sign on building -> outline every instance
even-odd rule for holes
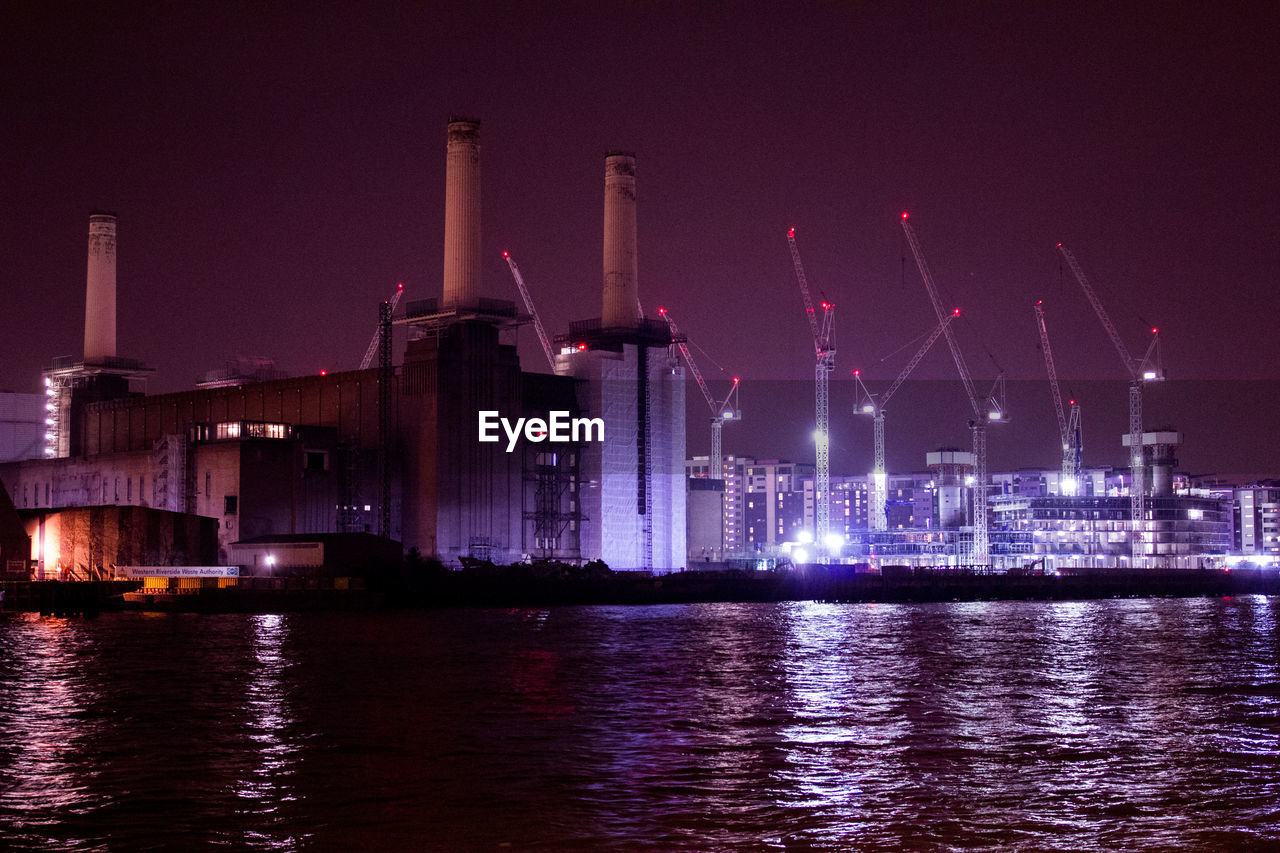
[[[131,579],[153,577],[180,578],[219,578],[238,577],[240,573],[239,566],[116,566],[115,573],[118,578]]]

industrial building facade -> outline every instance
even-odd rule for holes
[[[670,357],[667,326],[640,316],[637,311],[635,157],[616,153],[606,157],[603,317],[570,325],[554,375],[522,372],[511,332],[527,319],[509,302],[483,296],[481,278],[479,122],[459,118],[448,123],[443,296],[411,304],[395,322],[407,326],[410,338],[398,371],[388,363],[366,370],[263,381],[229,381],[178,393],[147,396],[134,387],[147,368],[115,354],[116,217],[98,212],[91,217],[84,360],[60,359],[45,375],[50,426],[42,459],[0,464],[0,478],[31,529],[37,508],[52,528],[48,513],[88,507],[131,506],[216,520],[216,560],[225,563],[248,540],[301,534],[378,533],[453,565],[468,559],[514,562],[523,559],[604,560],[614,569],[668,571],[685,565],[684,372]],[[515,449],[478,440],[478,412],[495,411],[506,418],[545,417],[551,409],[604,420],[604,439],[552,445],[522,439]],[[53,569],[63,550],[50,542],[32,551],[40,569]]]

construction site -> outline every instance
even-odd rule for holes
[[[882,565],[965,567],[976,571],[1114,567],[1223,567],[1240,563],[1271,566],[1280,555],[1274,489],[1202,487],[1176,475],[1176,451],[1184,438],[1176,429],[1146,427],[1143,414],[1144,387],[1164,380],[1158,328],[1152,328],[1142,356],[1134,357],[1074,254],[1059,242],[1056,247],[1112,344],[1128,377],[1128,432],[1119,438],[1130,463],[1122,468],[1085,465],[1080,403],[1062,394],[1041,299],[1032,306],[1056,421],[1061,467],[992,473],[988,463],[988,431],[1009,421],[1003,372],[986,392],[978,389],[952,325],[962,312],[943,303],[916,230],[905,211],[899,221],[937,324],[891,382],[873,392],[858,369],[851,372],[860,394],[852,413],[872,420],[873,467],[866,475],[833,474],[830,461],[831,383],[836,361],[833,303],[824,297],[815,304],[792,227],[787,233],[788,248],[812,340],[814,359],[814,463],[722,455],[722,424],[737,417],[738,377],[723,404],[716,403],[683,344],[681,349],[713,412],[711,454],[685,461],[691,478],[690,563],[720,561],[744,567],[853,563],[877,570]],[[943,337],[970,407],[960,414],[972,439],[968,450],[948,446],[926,454],[926,468],[916,472],[889,472],[886,465],[886,408],[939,339]],[[1259,512],[1241,512],[1241,501]]]
[[[183,392],[145,394],[148,365],[121,355],[116,338],[117,216],[103,211],[90,215],[83,357],[52,359],[43,376],[43,443],[38,457],[0,463],[0,478],[11,500],[0,559],[9,577],[105,580],[123,566],[238,566],[247,574],[342,571],[326,553],[348,553],[333,537],[372,536],[452,566],[546,560],[660,574],[700,564],[754,568],[813,564],[966,566],[998,571],[1037,566],[1204,566],[1242,555],[1265,562],[1275,553],[1275,495],[1250,493],[1245,515],[1237,491],[1199,489],[1176,473],[1180,432],[1144,423],[1143,390],[1164,379],[1157,328],[1135,357],[1070,249],[1057,247],[1119,357],[1128,379],[1127,467],[1086,465],[1080,403],[1061,394],[1042,302],[1032,305],[1062,449],[1060,468],[991,472],[987,442],[1009,418],[1002,374],[987,391],[977,385],[954,329],[961,310],[944,303],[915,228],[905,212],[899,218],[935,323],[893,381],[874,387],[852,370],[861,397],[853,411],[832,411],[830,386],[837,367],[836,305],[810,288],[793,227],[785,236],[813,356],[813,458],[791,462],[724,453],[723,427],[743,420],[739,376],[714,392],[697,365],[687,337],[665,306],[646,316],[638,283],[636,155],[615,150],[605,156],[600,314],[549,331],[513,256],[502,253],[524,304],[495,297],[482,280],[479,121],[454,118],[447,126],[443,273],[439,296],[405,300],[402,284],[381,304],[377,327],[358,369],[288,378],[268,359],[238,358]],[[932,450],[920,472],[889,472],[886,463],[887,412],[896,393],[939,340],[944,340],[969,406],[941,415],[964,423],[971,446]],[[832,419],[870,418],[874,465],[866,474],[831,471]],[[686,370],[709,412],[710,454],[689,459],[686,450]],[[544,425],[509,448],[477,437],[486,413]],[[601,437],[544,443],[549,412],[600,421]],[[515,335],[532,326],[547,363],[535,370],[518,359]],[[392,351],[396,327],[408,334],[403,352]],[[751,417],[769,418],[768,400]]]

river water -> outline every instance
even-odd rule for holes
[[[277,615],[158,615],[118,613],[87,620],[0,613],[0,848],[43,850],[195,848],[356,850],[585,849],[895,849],[900,847],[1066,849],[1280,846],[1280,599],[1248,598],[885,605],[794,603]]]

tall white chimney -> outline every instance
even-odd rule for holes
[[[87,270],[84,363],[99,364],[116,355],[116,261],[117,219],[113,214],[95,213],[90,215]]]
[[[604,213],[602,326],[606,328],[637,327],[638,269],[636,247],[636,203],[635,154],[623,152],[611,152],[606,157]]]
[[[444,266],[443,279],[444,284],[442,308],[475,306],[480,295],[481,277],[481,210],[479,120],[455,118],[448,123],[446,178]]]

